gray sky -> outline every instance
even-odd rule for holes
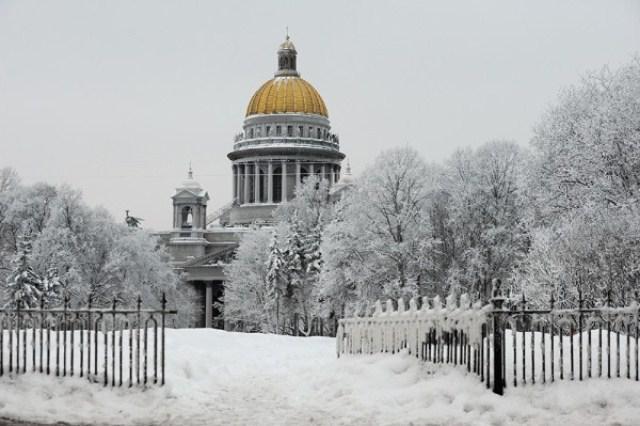
[[[240,131],[246,105],[253,93],[276,69],[276,51],[287,25],[298,50],[298,69],[319,90],[329,109],[331,122],[357,175],[384,148],[408,144],[420,150],[428,160],[442,161],[458,147],[475,146],[493,138],[508,138],[527,145],[532,127],[563,87],[576,82],[586,72],[607,65],[615,67],[630,60],[640,49],[640,1],[511,1],[267,1],[10,1],[0,0],[0,166],[14,166],[27,183],[43,180],[55,184],[66,182],[82,190],[89,204],[105,206],[119,219],[127,208],[147,221],[144,226],[162,230],[171,226],[171,195],[192,161],[196,177],[211,194],[210,210],[230,201],[231,184],[230,165],[226,155],[232,148],[233,135]]]

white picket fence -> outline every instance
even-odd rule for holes
[[[355,317],[340,320],[336,337],[336,348],[338,357],[345,354],[371,354],[381,352],[396,352],[406,348],[409,353],[418,357],[428,332],[438,338],[444,333],[449,333],[453,331],[465,333],[469,345],[477,344],[481,339],[481,328],[488,320],[488,315],[492,308],[490,304],[482,306],[479,302],[471,304],[468,295],[464,294],[458,298],[452,295],[446,298],[444,306],[438,295],[430,301],[427,297],[422,297],[422,307],[418,309],[416,300],[412,298],[407,309],[403,299],[397,300],[397,310],[392,300],[387,300],[384,311],[382,302],[376,301],[374,311],[371,316]]]

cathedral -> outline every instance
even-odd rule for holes
[[[297,186],[311,173],[327,180],[331,186],[331,196],[335,197],[352,183],[349,168],[341,175],[341,163],[345,156],[340,150],[339,137],[331,131],[328,111],[324,101],[316,89],[300,75],[297,69],[297,50],[288,35],[277,51],[277,70],[273,78],[264,83],[249,100],[241,132],[234,137],[232,150],[227,156],[231,162],[232,180],[232,200],[215,212],[207,213],[209,195],[195,179],[190,168],[186,179],[177,187],[173,196],[173,229],[158,234],[171,256],[172,266],[182,273],[184,285],[192,286],[200,297],[202,312],[194,321],[194,326],[224,328],[224,319],[217,307],[224,293],[224,266],[232,259],[243,232],[249,232],[249,225],[268,226],[273,222],[273,212],[278,205],[292,199]]]

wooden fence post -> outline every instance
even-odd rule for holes
[[[503,362],[504,363],[502,347],[503,343],[502,332],[503,334],[502,319],[503,304],[505,299],[500,292],[500,279],[494,281],[493,292],[491,301],[493,309],[492,311],[493,323],[493,371],[494,375],[493,386],[493,392],[499,395],[503,395],[504,391]]]

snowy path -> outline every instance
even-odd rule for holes
[[[0,417],[21,419],[34,422],[145,425],[151,424],[190,425],[434,425],[442,424],[519,425],[561,424],[566,425],[637,424],[640,413],[640,384],[623,380],[596,380],[512,389],[502,398],[493,395],[474,377],[452,369],[432,374],[427,366],[406,355],[381,355],[335,359],[333,338],[298,338],[267,335],[228,333],[212,330],[170,330],[168,334],[170,355],[167,368],[168,386],[143,391],[124,389],[109,390],[80,379],[62,380],[36,374],[0,379]]]

